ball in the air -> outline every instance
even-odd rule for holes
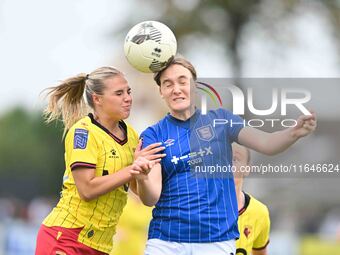
[[[177,47],[176,39],[172,31],[164,24],[156,21],[146,21],[139,23],[130,29],[125,39],[124,48],[124,52],[127,59],[130,64],[139,71],[148,73],[153,72],[157,72],[166,67],[168,62],[176,55]]]

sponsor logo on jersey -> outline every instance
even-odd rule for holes
[[[108,156],[110,157],[108,158],[119,158],[119,156],[115,154],[117,153],[115,149],[113,149],[115,148],[111,149],[110,153],[112,154]]]
[[[174,145],[175,140],[173,139],[169,139],[165,141],[164,144],[165,147],[169,147],[173,145]]]
[[[212,149],[209,145],[209,147],[200,148],[200,150],[198,151],[190,152],[190,153],[179,157],[177,156],[173,156],[171,160],[172,163],[177,164],[180,160],[189,159],[189,161],[195,158],[201,158],[205,156],[212,155],[213,155]],[[197,162],[195,163],[201,163],[201,161]],[[191,164],[190,162],[187,163]]]

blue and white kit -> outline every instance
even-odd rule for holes
[[[210,166],[232,166],[232,156],[231,143],[237,141],[239,132],[244,126],[243,119],[224,109],[210,110],[204,115],[197,109],[191,118],[185,121],[178,120],[169,114],[156,124],[146,129],[141,135],[144,147],[156,142],[162,142],[166,148],[164,152],[168,155],[161,160],[162,174],[162,190],[160,198],[155,206],[149,229],[149,239],[160,239],[165,241],[178,242],[198,243],[219,242],[236,239],[239,237],[237,222],[238,210],[233,177],[230,173],[226,176],[220,176],[195,174],[195,170]],[[227,120],[225,125],[213,125],[215,119]]]

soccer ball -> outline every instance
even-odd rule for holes
[[[130,64],[139,71],[147,73],[153,72],[157,72],[165,68],[175,55],[177,48],[177,44],[176,39],[172,31],[164,24],[156,21],[144,21],[132,27],[125,38],[124,49],[125,56]]]

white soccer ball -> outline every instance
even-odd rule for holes
[[[168,62],[175,56],[177,49],[177,44],[176,39],[172,31],[164,24],[156,21],[144,21],[132,27],[125,38],[124,49],[125,55],[128,61],[133,67],[142,72],[150,73],[151,72],[157,72],[165,68]]]

